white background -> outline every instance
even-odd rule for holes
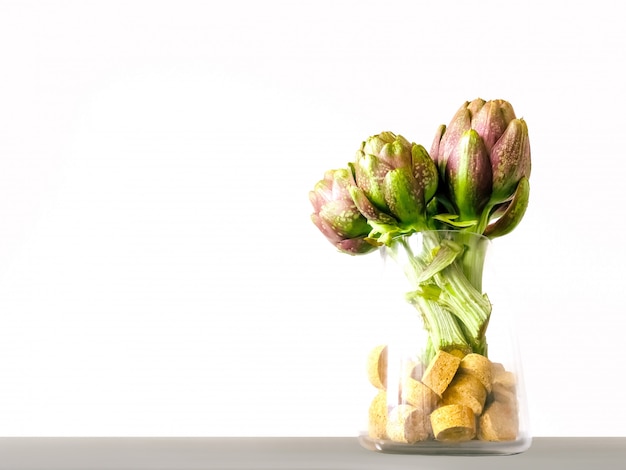
[[[626,39],[618,1],[471,2],[443,1],[118,1],[0,1],[0,435],[201,435],[356,435],[371,393],[364,376],[363,360],[384,320],[384,299],[376,293],[377,256],[353,257],[337,253],[311,223],[308,192],[327,169],[345,166],[365,137],[388,129],[429,147],[438,124],[445,123],[465,100],[507,98],[529,125],[532,150],[531,202],[523,223],[511,234],[494,242],[498,279],[488,289],[513,294],[500,304],[516,314],[533,435],[624,435],[623,369],[625,328],[624,169]]]

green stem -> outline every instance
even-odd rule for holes
[[[454,263],[436,275],[436,283],[443,290],[440,300],[461,322],[474,352],[484,353],[486,345],[485,338],[485,333],[491,313],[491,305],[487,297],[475,289],[464,274],[460,270]]]
[[[440,302],[447,307],[450,312],[457,317],[474,351],[482,354],[486,354],[486,344],[485,333],[491,313],[491,305],[486,295],[482,294],[482,276],[486,251],[486,240],[478,234],[467,232],[455,232],[454,242],[464,247],[455,260],[434,276],[434,281],[441,290]],[[440,240],[436,233],[431,234],[425,234],[424,238],[431,250],[439,252],[447,240]]]
[[[440,300],[441,289],[431,282],[423,282],[419,280],[426,267],[424,260],[414,254],[404,237],[398,241],[407,253],[409,264],[405,273],[416,289],[406,295],[407,299],[421,314],[425,328],[429,334],[432,345],[439,349],[448,351],[457,350],[467,353],[473,351],[470,343],[463,332],[463,329],[455,317]],[[396,257],[397,252],[391,251]]]
[[[421,314],[425,328],[428,332],[433,345],[437,345],[437,349],[441,349],[446,351],[459,350],[465,353],[472,352],[472,347],[468,342],[461,328],[453,315],[438,302],[429,299],[418,292],[407,294],[407,300],[415,306]]]
[[[491,311],[491,305],[486,295],[481,293],[482,276],[485,254],[482,240],[475,234],[458,232],[454,242],[441,238],[437,232],[423,232],[423,238],[425,249],[421,255],[415,255],[405,238],[398,239],[400,245],[407,253],[409,264],[405,273],[415,289],[407,294],[407,298],[421,313],[425,327],[435,348],[446,350],[458,349],[465,352],[475,352],[486,355],[487,349],[485,334]],[[397,251],[393,251],[397,257]]]

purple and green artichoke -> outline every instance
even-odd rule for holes
[[[350,169],[335,169],[326,172],[323,179],[318,182],[309,194],[309,198],[315,212],[311,215],[312,221],[330,242],[341,251],[350,254],[363,254],[375,250],[378,246],[369,242],[366,238],[372,229],[367,220],[357,208],[351,197],[349,188],[355,186],[355,181]]]
[[[357,184],[351,188],[351,194],[356,205],[374,227],[375,236],[382,237],[383,243],[388,236],[405,234],[430,229],[426,210],[429,203],[436,193],[438,182],[437,168],[424,147],[408,141],[403,137],[390,132],[384,132],[367,139],[356,153],[355,161],[351,164]]]
[[[438,218],[458,227],[469,227],[492,238],[509,232],[515,228],[523,216],[528,203],[529,189],[528,180],[531,168],[530,148],[527,124],[523,119],[516,118],[513,108],[507,101],[476,99],[470,102],[465,102],[453,117],[448,126],[440,125],[432,145],[430,155],[436,163],[439,171],[441,182],[438,198],[448,210],[448,214],[441,214]]]

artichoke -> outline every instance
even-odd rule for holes
[[[357,207],[374,228],[373,237],[378,237],[380,242],[385,243],[393,236],[429,229],[426,207],[435,194],[438,184],[437,168],[424,147],[410,142],[400,135],[389,132],[383,132],[368,138],[357,152],[352,166],[357,184],[351,188],[351,195]]]
[[[353,254],[364,254],[376,249],[377,245],[369,242],[366,238],[372,229],[367,220],[358,210],[351,197],[349,188],[355,185],[354,177],[350,169],[344,169],[327,170],[323,179],[316,183],[313,190],[309,192],[309,198],[314,210],[310,218],[326,238],[337,248],[344,253]]]
[[[437,130],[430,153],[437,166],[442,183],[437,197],[451,214],[438,216],[438,218],[456,227],[470,227],[493,238],[509,232],[521,221],[528,203],[528,180],[531,168],[530,148],[527,124],[523,119],[517,119],[510,103],[504,100],[490,100],[475,99],[462,105],[453,117],[448,126],[442,125]]]

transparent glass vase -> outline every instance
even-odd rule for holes
[[[481,235],[451,230],[447,231],[427,231],[396,239],[391,246],[380,249],[384,264],[382,288],[377,290],[385,299],[386,313],[381,317],[380,342],[373,345],[367,357],[367,373],[371,395],[371,401],[359,437],[361,445],[371,450],[393,453],[483,455],[505,455],[523,452],[531,446],[526,399],[519,350],[513,325],[507,312],[495,310],[482,284],[491,240]]]

